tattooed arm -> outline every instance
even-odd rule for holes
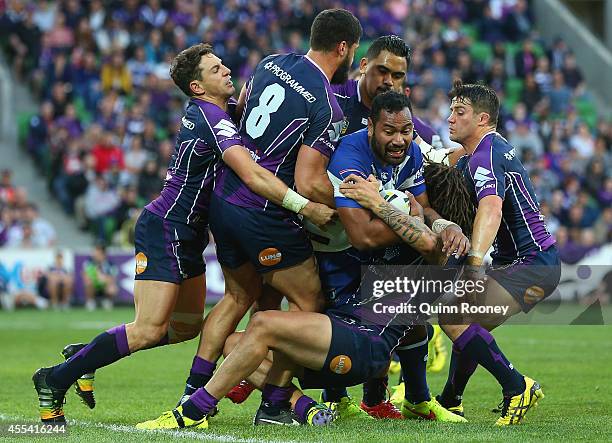
[[[381,219],[406,243],[423,255],[429,263],[440,264],[445,262],[446,256],[441,250],[441,241],[439,236],[435,234],[425,225],[422,215],[422,208],[412,195],[408,194],[411,201],[411,216],[397,209],[383,199],[378,190],[378,185],[357,176],[349,176],[340,187],[340,191],[347,197],[355,200],[362,206],[371,210],[375,215]]]

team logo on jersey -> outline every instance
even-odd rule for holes
[[[184,117],[182,117],[182,123],[187,129],[192,130],[195,128],[195,124]]]
[[[342,127],[341,131],[341,135],[345,135],[345,134],[347,131],[349,126],[349,122],[347,116],[343,117]]]
[[[135,272],[137,275],[142,273],[146,270],[147,266],[147,258],[145,254],[141,252],[140,252],[136,254],[135,259]]]
[[[515,148],[512,148],[511,150],[506,153],[504,153],[504,157],[508,160],[510,161],[513,160],[516,154],[516,152]]]
[[[331,360],[330,365],[330,370],[334,373],[342,375],[347,374],[351,370],[352,366],[352,362],[350,357],[346,355],[337,355]]]
[[[544,298],[545,294],[544,290],[538,286],[531,286],[525,290],[524,296],[524,300],[526,304],[534,304],[538,302]]]
[[[215,133],[219,136],[231,137],[237,134],[237,131],[233,123],[225,119],[221,119],[214,127],[214,128],[219,130]]]
[[[329,129],[328,130],[328,134],[329,140],[333,143],[337,142],[341,135],[344,124],[344,120],[340,120],[342,121],[335,122],[331,124],[331,128]]]
[[[491,175],[490,177],[491,171],[483,167],[479,166],[476,170],[474,175],[474,179],[476,183],[476,188],[480,188],[485,185],[485,183],[491,180],[492,179]]]
[[[282,258],[282,253],[276,248],[271,247],[261,250],[258,257],[260,263],[264,266],[273,266],[281,262]]]

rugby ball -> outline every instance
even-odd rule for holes
[[[389,203],[397,209],[407,214],[411,213],[410,212],[410,201],[408,197],[404,192],[397,190],[382,190],[381,194],[385,201]]]

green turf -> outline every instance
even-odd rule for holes
[[[611,430],[612,390],[610,377],[612,364],[612,329],[608,326],[512,326],[501,327],[495,334],[500,345],[518,369],[540,381],[546,395],[540,406],[529,414],[525,423],[517,427],[497,429],[493,424],[497,416],[490,411],[500,400],[499,390],[493,378],[481,368],[470,383],[464,396],[468,424],[452,425],[406,421],[339,424],[327,429],[252,427],[251,420],[258,404],[258,395],[254,394],[245,405],[237,406],[222,400],[220,415],[212,419],[210,431],[149,434],[133,430],[133,425],[174,405],[187,374],[196,342],[141,352],[98,372],[96,378],[97,408],[92,411],[85,408],[71,390],[65,408],[68,418],[77,421],[70,428],[69,441],[113,442],[134,441],[171,441],[178,437],[203,439],[209,435],[213,441],[331,441],[335,442],[362,441],[435,441],[472,440],[483,441],[568,440],[612,440]],[[26,311],[12,313],[0,312],[0,424],[18,420],[37,420],[36,398],[30,378],[36,368],[58,362],[59,352],[66,343],[89,340],[100,331],[132,318],[132,309],[118,309],[111,312],[89,313],[76,309],[67,313]],[[445,372],[429,376],[432,393],[439,392],[445,380]],[[358,388],[352,388],[353,395],[359,397]],[[20,437],[14,441],[27,441]]]

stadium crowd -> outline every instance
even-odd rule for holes
[[[0,0],[0,39],[16,76],[29,83],[40,102],[39,112],[21,120],[22,142],[48,180],[49,188],[67,213],[74,214],[81,225],[90,228],[98,240],[131,246],[134,224],[141,207],[157,195],[162,186],[184,102],[168,74],[170,61],[177,52],[199,41],[212,42],[215,52],[232,71],[237,88],[246,81],[262,56],[273,52],[305,51],[310,23],[318,12],[338,2],[316,1],[237,0],[204,2],[198,0],[40,1]],[[366,51],[369,40],[386,33],[401,35],[413,49],[408,79],[415,114],[429,121],[448,145],[449,92],[453,78],[460,77],[466,82],[483,81],[499,92],[503,107],[499,130],[513,144],[530,173],[551,231],[555,233],[564,262],[575,263],[596,247],[612,241],[612,123],[599,119],[573,52],[560,37],[547,47],[533,30],[533,19],[526,0],[413,0],[409,1],[345,1],[343,6],[353,11],[363,24],[364,36],[356,60]],[[9,241],[0,234],[0,245]]]

